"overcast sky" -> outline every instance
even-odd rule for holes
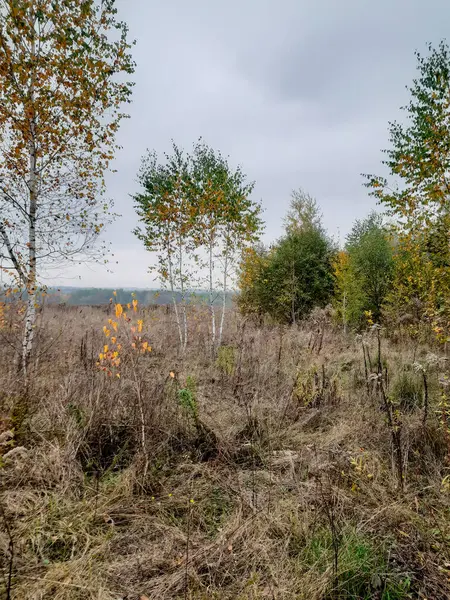
[[[262,200],[267,225],[264,241],[272,241],[281,234],[281,221],[287,209],[291,190],[300,186],[316,198],[324,215],[324,222],[330,233],[343,240],[355,218],[363,218],[375,204],[362,184],[361,172],[380,173],[381,148],[386,147],[388,121],[402,117],[399,108],[409,98],[405,87],[415,75],[415,50],[426,51],[426,43],[450,37],[450,1],[442,0],[117,0],[120,17],[129,23],[131,37],[138,40],[133,52],[137,64],[133,102],[129,109],[131,118],[123,122],[118,141],[123,147],[116,160],[117,174],[108,177],[108,195],[115,200],[115,210],[123,215],[108,230],[118,264],[112,264],[113,274],[100,266],[81,267],[56,274],[52,282],[64,285],[153,287],[154,283],[146,271],[151,258],[131,232],[136,222],[130,194],[137,190],[136,177],[141,157],[148,147],[162,153],[170,149],[171,138],[187,150],[200,135],[209,145],[229,156],[231,164],[241,164],[250,180],[256,180],[255,198]]]

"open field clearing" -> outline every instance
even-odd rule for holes
[[[442,419],[442,399],[448,390],[438,378],[449,365],[435,356],[436,348],[399,339],[389,340],[380,332],[381,354],[378,358],[378,330],[345,336],[324,319],[319,329],[311,319],[298,327],[258,325],[232,312],[224,345],[211,357],[205,316],[200,308],[190,314],[191,345],[183,357],[179,356],[177,334],[169,309],[137,309],[130,323],[119,322],[115,335],[123,335],[136,318],[141,324],[140,338],[148,341],[151,351],[144,352],[122,343],[120,369],[110,375],[97,364],[105,343],[104,326],[112,316],[99,309],[50,307],[43,312],[28,398],[17,395],[20,387],[9,345],[17,336],[10,322],[3,327],[0,366],[1,414],[1,552],[4,594],[10,572],[11,598],[23,600],[66,599],[289,599],[359,598],[444,600],[450,596],[450,536],[448,468],[449,436]],[[396,422],[390,428],[388,411]],[[398,474],[400,452],[402,480]]]

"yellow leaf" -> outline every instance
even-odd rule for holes
[[[116,304],[115,311],[116,317],[119,318],[123,313],[123,309],[121,304]]]
[[[175,378],[175,374],[172,370],[170,373],[170,377],[173,378]]]

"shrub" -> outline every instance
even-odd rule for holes
[[[221,371],[229,376],[233,375],[235,369],[236,361],[236,352],[234,346],[222,346],[218,348],[218,353],[216,361],[216,365]]]
[[[339,565],[336,583],[330,585],[326,599],[338,598],[352,600],[369,600],[376,597],[382,600],[405,600],[410,597],[409,592],[411,583],[408,577],[395,572],[390,567],[388,563],[388,548],[386,543],[379,545],[368,535],[363,533],[352,526],[347,526],[342,533],[339,552]],[[305,568],[315,569],[320,573],[326,572],[331,565],[333,552],[331,535],[328,528],[319,528],[308,540],[300,555]]]
[[[413,411],[421,406],[423,399],[423,386],[421,380],[415,372],[403,369],[393,380],[391,390],[391,395],[393,402],[399,406],[404,412]]]

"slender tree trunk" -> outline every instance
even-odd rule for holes
[[[167,251],[168,259],[169,283],[170,287],[172,300],[174,308],[176,322],[178,330],[179,336],[180,346],[180,350],[183,350],[183,335],[177,301],[176,301],[174,281],[172,259],[172,255],[170,250]]]
[[[140,418],[141,440],[141,447],[144,459],[144,466],[143,475],[142,479],[145,480],[148,471],[149,461],[147,449],[146,436],[146,424],[144,408],[142,396],[142,389],[141,382],[138,377],[137,372],[137,365],[134,359],[132,360],[134,380]]]
[[[213,302],[214,302],[213,291],[213,276],[214,278],[213,270],[214,266],[213,253],[213,238],[211,235],[209,242],[209,302],[211,318],[211,349],[213,353],[215,345],[216,337],[216,317]]]
[[[227,282],[228,274],[228,263],[229,251],[227,247],[226,249],[224,260],[223,285],[222,309],[220,325],[219,332],[219,340],[218,345],[220,346],[222,343],[224,324],[225,320],[226,306]]]
[[[34,224],[30,222],[30,238],[29,275],[27,281],[27,306],[25,318],[25,325],[22,346],[22,365],[26,383],[28,384],[30,359],[33,346],[36,318],[36,263],[35,246],[32,250],[32,236],[35,235],[35,228]]]
[[[183,254],[181,236],[179,242],[179,264],[180,280],[181,300],[182,324],[183,328],[182,333],[183,342],[182,340],[182,352],[184,353],[186,350],[188,338],[187,318],[185,292],[185,288],[183,270]]]
[[[29,165],[29,179],[28,183],[29,193],[29,203],[28,220],[29,227],[28,236],[28,270],[26,282],[27,294],[27,306],[25,318],[25,324],[22,345],[22,365],[26,387],[29,382],[29,364],[33,346],[36,318],[36,294],[37,272],[36,241],[36,227],[38,186],[36,144],[36,118],[33,113],[30,120]],[[34,76],[32,74],[30,91],[32,100],[34,100]],[[35,40],[33,39],[31,47],[31,58],[34,62],[35,52]]]
[[[188,339],[188,330],[187,313],[186,302],[184,296],[183,298],[182,310],[183,318],[183,329],[184,337],[183,348],[183,352],[185,352],[187,347]]]

